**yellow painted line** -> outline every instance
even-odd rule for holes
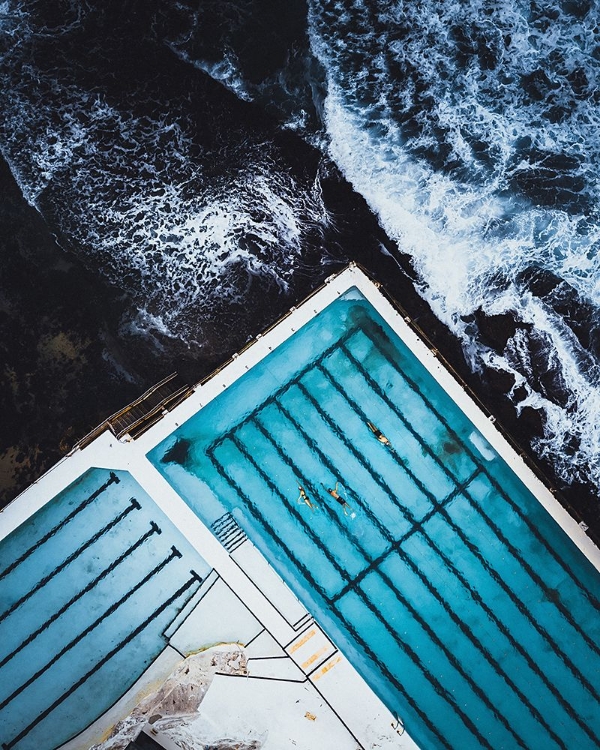
[[[316,661],[326,652],[331,649],[331,644],[327,643],[307,660],[303,664],[302,662],[301,668],[305,670],[312,664]]]
[[[306,642],[316,634],[316,629],[312,629],[299,640],[295,643],[288,649],[288,653],[291,654],[293,653],[306,643]]]
[[[311,676],[311,680],[316,681],[325,674],[331,669],[340,661],[342,657],[339,654],[325,665],[317,672]]]

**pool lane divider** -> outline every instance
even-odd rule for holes
[[[260,407],[262,409],[269,403],[276,400],[283,393],[291,388],[293,384],[298,382],[298,378],[295,378],[294,381],[287,384],[275,394],[267,399]],[[438,511],[444,509],[445,504],[447,503],[438,501],[437,499],[432,497],[433,501],[437,507],[434,509]],[[481,466],[481,462],[475,458],[474,464],[480,468],[474,473],[476,474],[482,473],[480,472],[485,470],[486,477],[488,473],[485,469],[486,468]],[[223,442],[228,436],[231,440],[231,435],[227,434],[222,436],[214,443],[212,447],[216,447],[216,444]],[[445,474],[450,477],[455,484],[457,484],[456,479],[451,475],[446,467],[442,464],[442,468]],[[569,710],[570,707],[567,708],[564,701],[561,700],[560,702],[563,707],[568,714],[572,717],[574,717],[572,710],[573,709]],[[339,343],[335,343],[337,344],[329,348],[329,351],[332,352],[339,347]],[[468,482],[460,483],[460,489],[462,490],[466,489]],[[431,453],[431,448],[427,444],[423,444],[423,446],[428,453]],[[249,414],[249,418],[243,420],[244,422],[248,421],[253,421],[253,416]],[[350,338],[351,335],[353,335],[354,331],[352,331],[344,338]],[[552,690],[553,696],[557,697],[557,690]],[[392,454],[398,462],[399,458],[393,451]],[[523,648],[521,646],[518,651],[521,653],[525,653]],[[277,538],[275,534],[271,532],[270,536],[276,539]],[[439,459],[434,455],[434,457],[439,465],[440,462]],[[441,513],[445,518],[449,518],[446,513]],[[451,495],[455,496],[459,492],[454,491]],[[530,659],[528,661],[528,665],[531,666],[533,665]],[[472,475],[468,481],[472,481],[475,475]],[[321,586],[316,589],[322,593]],[[447,426],[444,420],[439,420],[446,426]],[[407,472],[407,466],[401,467]],[[544,680],[549,688],[550,687],[549,683],[545,680]],[[540,670],[537,670],[537,675],[541,674]],[[227,473],[222,471],[220,473],[223,475]],[[534,717],[537,712],[534,708]],[[350,357],[354,358],[353,356],[350,352]],[[397,414],[397,413],[394,407],[393,411]],[[256,518],[256,514],[254,511],[253,514]],[[348,398],[348,394],[344,394],[344,395]],[[262,521],[262,517],[257,520]],[[421,443],[424,441],[420,440],[418,441]],[[309,580],[313,577],[310,575]],[[279,402],[276,406],[280,406]],[[437,417],[440,418],[435,411]],[[401,418],[403,416],[397,415]],[[437,553],[441,552],[439,549]],[[560,740],[559,739],[559,743],[562,744]],[[243,423],[239,423],[241,424],[236,427],[238,427]],[[310,365],[314,367],[314,364]],[[306,367],[305,370],[309,370]],[[419,392],[419,395],[423,396]],[[413,473],[410,470],[409,473]],[[426,493],[430,495],[432,493]],[[362,366],[360,369],[363,370]],[[429,404],[427,405],[431,408]],[[419,437],[417,435],[417,440]],[[462,441],[459,442],[462,444]],[[231,484],[231,481],[228,482]],[[339,384],[337,387],[339,388]],[[451,432],[453,431],[448,430]],[[504,493],[501,494],[504,495]],[[588,732],[589,735],[589,729]],[[238,448],[239,450],[239,445]],[[470,450],[469,453],[470,455]],[[214,459],[213,462],[214,464]],[[265,524],[260,524],[263,525]],[[297,565],[297,560],[296,563]],[[243,493],[242,494],[243,497]]]
[[[353,590],[366,575],[377,568],[392,552],[396,552],[407,566],[417,575],[461,631],[481,654],[492,668],[528,707],[535,719],[543,725],[551,736],[554,734],[541,715],[530,703],[501,666],[475,635],[469,626],[457,617],[447,602],[407,554],[399,548],[404,538],[397,542],[386,528],[368,508],[361,501],[360,506],[371,521],[393,546],[375,560],[371,561],[368,567],[342,589],[343,593]],[[428,626],[426,622],[381,572],[377,571],[384,579],[396,598],[400,597],[416,621],[420,623],[433,641],[444,653],[454,667],[492,713],[505,727],[521,747],[526,748],[521,738],[517,736],[507,720],[499,712],[472,678]],[[286,407],[277,402],[281,411],[308,443],[319,459],[329,471],[336,475],[335,468]],[[329,416],[324,414],[310,393],[303,384],[297,383],[303,393],[320,415],[332,429],[336,428]],[[364,467],[386,493],[393,495],[391,490],[369,462],[364,462]],[[445,498],[443,504],[450,502],[458,494],[481,472],[477,467],[474,473]],[[412,514],[407,509],[400,506],[405,518],[413,525],[412,534],[420,524],[416,522]],[[282,450],[265,430],[261,430],[275,446],[281,456]],[[442,504],[438,502],[432,509],[431,514],[438,512]],[[338,594],[333,600],[337,600],[344,594]],[[348,448],[356,452],[355,448],[349,444]],[[257,415],[254,422],[260,423]],[[345,436],[339,436],[347,443]]]
[[[1,746],[6,750],[11,750],[22,739],[26,736],[42,721],[48,716],[62,703],[107,663],[136,637],[170,606],[188,590],[194,583],[198,583],[198,589],[204,580],[194,570],[190,570],[191,578],[164,602],[153,611],[151,615],[126,636],[123,640],[100,660],[85,674],[64,693],[60,696],[12,739]]]
[[[276,543],[293,564],[305,577],[319,596],[327,602],[328,598],[323,588],[315,579],[310,571],[287,547],[276,532],[264,517],[239,484],[228,472],[226,467],[216,456],[215,451],[226,439],[233,440],[229,434],[222,434],[207,449],[207,455],[218,473],[245,503],[250,513]],[[403,695],[406,701],[433,735],[437,737],[441,745],[449,750],[453,750],[445,736],[431,721],[427,713],[423,711],[403,685],[385,664],[381,662],[376,654],[334,605],[332,609],[336,617],[340,619],[357,643],[361,645],[364,651],[399,693]],[[339,345],[338,341],[325,352],[333,352]],[[275,400],[275,397],[271,397],[262,405]],[[347,338],[355,332],[351,331],[343,338]],[[312,364],[304,369],[308,371]],[[280,390],[285,391],[290,385]],[[273,485],[277,494],[281,495]],[[300,517],[301,525],[305,525]],[[247,453],[245,449],[241,454]]]
[[[445,655],[449,662],[496,719],[511,734],[518,745],[527,750],[527,746],[506,718],[491,701],[487,695],[447,647],[407,598],[402,595],[381,571],[377,571],[395,597],[410,613],[437,646]],[[402,549],[395,549],[398,555],[428,589],[431,594],[441,605],[449,616],[489,664],[492,668],[528,707],[534,716],[555,740],[560,740],[503,669],[466,624],[452,611],[450,606],[419,568]],[[287,408],[277,401],[277,406],[308,443],[328,470],[335,474],[335,469]],[[262,424],[257,413],[253,421],[263,435],[274,447],[280,457],[296,474],[300,474],[303,484],[315,491],[308,479],[298,471],[291,460]],[[327,513],[340,530],[363,556],[367,563],[370,559],[368,555],[339,522],[339,515],[328,506],[324,506]],[[371,522],[392,545],[395,541],[389,531],[361,501],[360,506]],[[386,493],[391,494],[391,490],[369,462],[367,470],[374,478],[379,478],[382,488]],[[356,590],[355,578],[343,588]],[[414,517],[405,509],[405,518],[415,524]],[[426,677],[431,680],[426,671],[421,667]],[[310,396],[303,385],[302,391]],[[391,554],[387,549],[384,558]],[[321,410],[314,404],[320,414]],[[361,596],[362,592],[356,592]]]
[[[444,503],[443,507],[438,506],[443,518],[466,546],[503,590],[523,615],[545,640],[576,678],[597,701],[599,697],[593,687],[546,631],[535,619],[528,609],[497,572],[484,558],[476,547],[470,541],[458,524],[453,521],[448,513]],[[456,484],[457,480],[433,451],[421,438],[357,360],[352,353],[348,351],[348,357],[372,387],[413,434],[422,446],[432,457],[450,479]],[[536,665],[534,671],[541,679],[566,712],[583,730],[590,738],[600,746],[600,739],[582,718],[577,714]],[[468,492],[468,486],[464,485],[463,495],[479,513],[490,528],[503,541],[501,530],[491,521]],[[463,446],[462,441],[424,397],[416,385],[412,384],[413,389],[419,394],[426,404],[454,438]],[[469,455],[482,474],[492,481],[485,467],[474,455]],[[511,636],[511,640],[518,646],[519,653],[524,656],[531,667],[533,662],[527,653],[526,648],[522,646]],[[411,477],[430,498],[432,502],[437,503],[437,498],[410,473]],[[350,396],[338,384],[338,389],[354,408],[360,409]],[[424,534],[429,546],[449,562],[433,542],[428,535]],[[406,381],[406,376],[391,362],[393,366]],[[513,551],[514,558],[521,563],[521,557]],[[331,382],[336,385],[329,372],[325,370]],[[461,577],[459,580],[470,588],[465,579]],[[379,349],[383,357],[387,356]],[[506,493],[500,492],[504,498]]]
[[[43,632],[58,619],[75,603],[83,596],[88,593],[149,539],[154,534],[160,534],[163,532],[153,520],[150,524],[151,528],[106,568],[75,595],[55,613],[41,625],[32,633],[18,646],[11,652],[0,660],[0,669],[18,653],[31,643]]]
[[[276,531],[260,512],[256,506],[242,488],[231,475],[227,472],[227,468],[223,465],[215,454],[212,446],[207,449],[207,454],[211,462],[221,477],[233,488],[236,493],[244,502],[251,515],[260,524],[271,539],[273,539],[282,552],[299,571],[323,600],[327,602],[327,595],[321,584],[315,579],[311,572],[301,560],[297,558],[295,554],[289,550]]]
[[[141,505],[137,499],[132,497],[130,500],[130,505],[126,508],[70,555],[58,566],[41,580],[23,596],[12,604],[9,608],[0,614],[0,622],[4,621],[7,617],[48,583],[54,577],[61,572],[87,549],[118,524],[128,515],[135,510],[141,509]]]
[[[6,698],[0,702],[0,710],[2,710],[24,690],[28,687],[61,658],[72,649],[84,638],[92,632],[105,620],[127,601],[130,597],[140,589],[164,568],[174,559],[183,557],[180,551],[173,545],[170,554],[141,579],[137,584],[118,600],[111,605],[106,611],[95,620],[77,636],[68,643],[59,651],[42,667],[16,689]]]
[[[322,550],[324,555],[341,578],[346,581],[350,580],[350,576],[347,570],[343,568],[327,548],[320,544],[320,540],[318,536],[299,511],[281,491],[257,462],[248,451],[245,446],[236,435],[232,433],[229,438],[249,464],[250,463],[274,495],[279,497],[283,505],[291,516],[295,518],[306,534],[318,548]]]
[[[523,615],[546,641],[575,677],[597,701],[600,697],[593,687],[546,631],[536,620],[524,604],[483,557],[477,548],[472,544],[459,526],[452,520],[444,506],[441,513],[447,523],[503,590]],[[376,383],[352,354],[348,351],[348,357],[394,413],[396,414],[451,480],[456,483],[456,479],[433,451],[429,445],[423,441]],[[583,730],[590,738],[600,746],[600,739],[582,718],[578,716],[536,665],[534,672],[538,674],[565,711]],[[487,516],[470,494],[466,485],[462,493],[502,542],[505,538],[501,531]],[[462,441],[424,397],[416,385],[412,384],[413,389],[419,394],[426,404],[453,437],[463,446]],[[484,465],[469,451],[468,452],[475,465],[479,467],[479,473],[483,473],[494,484]],[[518,650],[526,659],[530,666],[534,663],[527,654],[526,649],[518,644]],[[351,397],[340,388],[342,395],[354,406]],[[508,547],[517,561],[522,562],[520,555]],[[426,488],[422,486],[433,502],[438,502]],[[406,381],[406,376],[391,362],[393,366]],[[436,545],[425,535],[429,544],[435,549]],[[505,493],[497,488],[501,497],[506,498]],[[576,630],[580,633],[580,628],[576,626]],[[385,358],[385,353],[379,351]],[[584,636],[586,643],[588,638]]]
[[[258,408],[263,408],[276,401],[284,393],[296,384],[296,382],[314,367],[314,362],[310,362],[298,371],[293,379],[286,383],[278,390],[270,395],[262,402]],[[325,358],[339,348],[340,344],[344,342],[355,334],[357,329],[351,329],[341,336],[338,340],[323,351],[320,356],[321,359]],[[208,450],[215,449],[229,437],[229,431],[217,436],[211,444]],[[240,427],[253,418],[253,412],[237,424],[233,429]]]
[[[415,521],[413,527],[398,539],[393,541],[390,547],[372,560],[370,564],[331,598],[331,602],[335,603],[361,583],[366,576],[377,569],[391,554],[399,552],[402,545],[411,537],[417,533],[421,534],[426,540],[431,549],[439,555],[444,563],[449,559],[437,548],[423,527],[435,515],[446,505],[450,503],[459,495],[464,492],[465,488],[481,473],[477,468],[474,473],[461,485],[456,487],[443,501],[433,507],[421,521]],[[407,515],[410,512],[406,508]]]
[[[479,604],[485,613],[507,639],[512,647],[520,654],[534,674],[538,677],[565,712],[588,736],[600,748],[600,737],[589,727],[588,723],[578,714],[532,657],[527,648],[518,641],[506,625],[494,612],[485,601],[481,595],[455,566],[450,559],[444,555],[448,567],[466,589],[475,602]],[[483,557],[476,555],[483,566],[487,569],[487,563]],[[448,515],[446,521],[451,528],[455,525]],[[524,701],[525,705],[529,705],[529,701]],[[445,509],[442,515],[447,515]],[[475,553],[475,548],[469,550]]]
[[[391,488],[368,461],[360,459],[359,455],[351,444],[333,424],[326,413],[322,411],[304,385],[299,382],[296,385],[310,403],[321,418],[344,444],[350,452],[354,454],[356,459],[376,482],[382,490],[392,501],[394,505],[402,510],[398,504]],[[285,417],[289,421],[325,467],[334,477],[339,476],[339,472],[319,447],[317,443],[302,426],[296,417],[291,413],[290,409],[278,400],[275,405]],[[388,530],[382,525],[369,509],[368,504],[364,503],[361,497],[349,487],[344,487],[352,496],[353,501],[365,512],[385,537],[389,536]],[[278,445],[277,449],[281,456],[285,455],[288,459]],[[367,556],[371,560],[371,555]]]
[[[567,750],[568,748],[547,722],[539,711],[509,676],[505,670],[477,637],[469,626],[454,611],[450,605],[406,553],[399,550],[398,553],[401,558],[424,585],[465,637],[471,642],[506,685],[528,709],[532,716],[546,731],[557,744]],[[516,733],[516,729],[492,702],[489,696],[462,666],[460,659],[454,657],[433,629],[406,597],[402,596],[388,575],[379,570],[378,574],[400,604],[406,607],[412,616],[421,626],[428,636],[446,655],[452,665],[466,681],[474,692],[523,749],[528,750],[531,746]],[[357,591],[366,603],[367,595]],[[383,618],[378,616],[379,621],[385,622]]]
[[[570,568],[549,545],[545,539],[509,496],[504,491],[487,469],[460,438],[443,417],[418,388],[395,363],[389,362],[396,371],[419,396],[448,432],[464,449],[474,463],[480,467],[492,486],[511,508],[525,523],[535,537],[569,576],[595,609],[599,608],[598,601],[580,582]],[[523,568],[537,587],[543,592],[547,589],[544,582],[510,542],[496,523],[491,519],[477,500],[471,497],[467,490],[464,495],[491,530]],[[559,601],[553,603],[565,619],[582,638],[591,650],[600,656],[600,648],[582,629],[572,616],[570,611]],[[395,409],[387,396],[349,351],[348,356],[359,367],[371,386],[405,424],[406,420]],[[567,665],[576,677],[580,679],[596,700],[600,702],[600,696],[583,676],[579,677],[579,671],[569,660]],[[439,459],[428,444],[423,443],[423,447],[436,461],[449,478],[456,481],[450,471]],[[539,625],[532,614],[528,612],[527,617],[550,646],[555,642],[546,630],[542,633]],[[516,596],[509,587],[506,592],[510,591],[510,595],[516,606],[525,606],[520,600],[518,605]],[[382,356],[386,355],[374,341]],[[407,428],[413,431],[410,425],[406,423]]]
[[[548,587],[540,576],[536,572],[530,564],[522,557],[517,549],[504,534],[502,530],[485,511],[479,500],[470,496],[469,492],[466,490],[465,495],[470,502],[472,506],[485,521],[489,527],[496,536],[504,545],[514,558],[523,568],[537,587],[545,594],[548,589]],[[586,644],[591,651],[600,657],[600,647],[582,628],[572,615],[569,609],[561,602],[559,596],[552,602],[561,615],[578,634]],[[600,702],[600,695],[595,694],[595,698]]]
[[[516,515],[520,517],[527,526],[530,532],[564,571],[575,585],[584,595],[595,609],[600,612],[600,600],[587,589],[569,566],[552,547],[532,522],[530,518],[522,513],[521,509],[503,489],[481,461],[474,453],[470,446],[465,443],[438,410],[421,391],[418,386],[394,361],[390,360],[375,340],[369,337],[373,344],[390,364],[397,373],[420,398],[453,438],[462,446],[465,452],[473,462],[480,466],[494,488],[507,503]],[[364,368],[361,367],[365,378],[369,380],[374,390],[391,406],[391,402],[385,393]],[[438,462],[449,477],[453,478],[447,467],[443,464],[432,450],[426,443],[425,447],[429,454]],[[356,361],[353,355],[349,352],[350,357]],[[397,412],[398,416],[402,419],[402,415]],[[410,425],[406,426],[411,429]]]
[[[432,722],[428,713],[422,709],[414,698],[399,679],[390,669],[386,663],[382,662],[377,654],[369,645],[352,624],[336,607],[332,605],[332,610],[334,614],[372,663],[390,683],[412,709],[424,725],[446,750],[456,750],[455,746],[450,743],[445,734],[437,725]]]
[[[389,631],[399,646],[422,672],[437,692],[450,706],[459,717],[468,730],[485,746],[492,750],[473,722],[462,709],[453,695],[445,689],[433,674],[423,663],[412,649],[394,635],[394,631]],[[435,635],[433,630],[429,627],[429,636],[446,655],[449,661],[488,709],[515,739],[522,748],[527,747],[511,727],[506,718],[500,714],[487,697],[458,661]],[[261,476],[272,492],[280,497],[283,503],[291,512],[292,508],[288,500],[256,462],[236,434],[239,425],[226,435],[234,444],[238,450]],[[314,543],[323,553],[336,569],[343,570],[301,515],[297,511],[292,513],[300,522]],[[338,526],[367,562],[369,559],[364,551],[340,524],[339,515],[327,505],[323,507],[334,523]],[[249,421],[258,426],[263,435],[269,439],[281,456],[281,450],[273,440],[262,424],[255,418],[243,422],[248,423]],[[406,599],[405,605],[427,631],[427,623]],[[389,630],[388,626],[370,605],[369,601],[358,589],[357,594],[362,598],[366,606],[370,608],[384,626]],[[306,477],[301,477],[308,487],[312,486]],[[396,597],[404,597],[393,589]],[[295,468],[295,474],[299,473]]]
[[[33,553],[66,525],[89,505],[113,483],[117,484],[121,481],[114,472],[110,472],[109,479],[78,506],[57,525],[50,530],[33,545],[23,553],[5,569],[0,572],[0,580],[10,573]]]
[[[469,548],[490,575],[512,601],[521,614],[528,620],[533,627],[546,642],[550,648],[577,680],[600,705],[600,694],[578,668],[550,634],[538,621],[519,597],[513,591],[493,567],[483,557],[475,545],[468,541]],[[469,497],[467,491],[466,495],[473,506],[477,508],[476,501]],[[459,528],[448,516],[449,525]]]
[[[421,572],[400,548],[403,543],[415,533],[420,532],[428,545],[440,558],[444,564],[473,595],[475,593],[464,577],[460,575],[449,559],[433,541],[423,528],[424,524],[434,515],[447,506],[455,497],[465,492],[471,483],[483,470],[481,466],[476,464],[475,471],[463,482],[458,485],[454,479],[455,488],[447,497],[440,501],[427,490],[393,449],[381,448],[388,450],[400,466],[428,497],[433,506],[431,511],[418,523],[409,509],[395,503],[408,521],[413,524],[412,528],[398,540],[394,541],[390,549],[386,550],[333,597],[332,603],[336,602],[357,586],[370,572],[374,571],[395,551],[413,570],[439,601],[458,626],[494,669],[527,707],[532,715],[546,730],[551,736],[555,736],[553,731],[536,708],[527,699],[496,660],[476,637],[469,627],[450,612],[447,602],[443,601]],[[517,643],[508,630],[486,605],[484,609],[501,631],[525,658],[528,664],[543,681],[568,715],[600,746],[600,741],[579,717],[545,676],[523,647]],[[331,428],[380,486],[383,491],[388,485],[380,481],[379,473],[373,471],[370,462],[364,460],[335,424],[329,415],[324,412],[305,386],[299,383],[305,396]],[[360,417],[365,423],[367,415],[322,365],[318,365],[320,370]],[[479,595],[473,596],[474,600],[482,604],[484,600]],[[464,631],[468,627],[469,635]]]
[[[303,472],[299,471],[296,465],[280,446],[262,423],[257,415],[252,422],[259,430],[263,436],[274,448],[281,461],[283,461],[297,478],[299,477],[301,484],[309,489],[310,494],[314,497],[319,495],[318,487]],[[363,558],[367,564],[371,558],[368,554],[356,541],[346,533],[346,529],[338,523],[338,513],[328,503],[321,506],[329,517],[341,532],[343,537],[345,537]],[[325,552],[325,548],[321,544],[317,545]],[[369,515],[369,511],[363,507],[364,511]],[[281,406],[282,413],[287,414]]]
[[[393,551],[397,552],[404,561],[421,579],[430,592],[438,601],[457,626],[483,656],[496,673],[528,708],[533,718],[543,727],[559,746],[563,746],[560,739],[546,722],[541,714],[529,701],[491,654],[478,639],[467,624],[458,617],[427,578],[422,575],[412,560],[394,543],[395,550],[386,550],[380,563]],[[330,418],[320,407],[306,387],[296,378],[292,383],[286,384],[285,392],[294,384],[298,386],[303,394],[311,403],[321,417],[355,455],[357,459],[387,494],[393,496],[391,490],[368,461],[361,458]],[[428,635],[446,654],[450,661],[492,713],[514,738],[521,747],[526,747],[523,741],[515,732],[505,717],[496,709],[470,676],[438,641],[437,637],[432,637],[432,632]],[[336,474],[334,469],[315,443],[302,428],[289,411],[279,400],[282,392],[279,392],[269,399],[295,427],[321,459],[329,470]],[[243,424],[252,423],[256,425],[264,436],[275,448],[284,461],[297,473],[296,467],[292,463],[259,420],[259,414],[266,405],[262,404],[256,411],[243,420]],[[475,463],[475,470],[467,480],[462,482],[442,501],[432,498],[434,507],[429,515],[433,515],[464,490],[482,470],[479,464]],[[417,524],[407,509],[399,506],[404,515],[414,526],[410,533],[415,533]],[[341,390],[339,385],[321,363],[318,368],[327,376],[337,390]],[[431,541],[422,529],[420,529],[429,544],[447,564],[449,562]],[[347,394],[343,394],[358,415],[362,414],[364,422],[366,417]],[[385,535],[391,538],[388,532],[367,509],[367,513]],[[385,581],[396,597],[400,596],[390,581]],[[427,629],[426,625],[414,610],[413,615],[421,625]],[[356,581],[347,583],[345,590],[355,589]],[[227,435],[232,439],[232,434],[240,428],[242,422]],[[393,455],[397,462],[401,460],[392,449]],[[402,468],[410,474],[411,473],[402,461]],[[306,477],[301,477],[305,485],[308,481]],[[566,711],[574,718],[573,711]],[[361,548],[363,556],[367,555]],[[410,606],[407,601],[404,606]],[[360,506],[365,510],[361,501]],[[452,482],[457,485],[456,479]],[[373,569],[371,564],[368,568]]]
[[[537,621],[533,615],[502,578],[489,564],[485,563],[486,568],[521,612],[561,658],[569,669],[599,703],[600,695],[567,656],[550,635]],[[466,490],[465,497],[491,530],[528,574],[537,587],[545,591],[544,583],[503,534],[501,530],[484,511],[480,504]],[[475,465],[479,466],[494,488],[508,503],[508,498],[488,471],[464,444],[441,416],[419,391],[415,383],[411,385],[449,432],[468,452]],[[394,406],[387,395],[350,352],[350,357],[363,374],[363,376],[397,416],[401,419],[408,429],[416,436],[414,429]],[[571,614],[562,604],[558,603],[557,608],[570,625],[576,630],[592,651],[600,654],[600,650],[582,630]],[[452,481],[457,482],[454,477],[428,444],[421,441],[423,446]],[[554,553],[553,557],[570,576],[574,575],[566,565]],[[456,524],[452,523],[454,529],[466,544],[466,537]],[[544,541],[544,546],[549,549],[547,542],[536,532],[536,539]],[[391,362],[394,367],[408,383],[407,377]],[[519,512],[517,515],[524,520],[529,520]],[[587,591],[579,582],[578,586],[583,592]],[[510,501],[511,507],[517,507]],[[445,513],[445,519],[450,517]],[[479,554],[478,559],[484,559]],[[528,521],[528,527],[532,526]]]

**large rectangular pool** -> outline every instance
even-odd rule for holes
[[[357,290],[352,290],[322,312],[149,453],[149,458],[207,526],[229,511],[389,708],[403,719],[409,733],[422,748],[532,748],[597,749],[600,745],[600,629],[599,574],[421,363]]]

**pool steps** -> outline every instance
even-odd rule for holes
[[[241,528],[231,513],[227,512],[212,523],[211,528],[214,534],[230,555],[235,552],[248,538],[245,532]]]
[[[318,672],[327,662],[331,662],[333,667],[333,661],[338,652],[336,647],[317,624],[313,620],[305,630],[299,634],[291,643],[286,646],[286,652],[300,668],[307,677],[311,677]]]

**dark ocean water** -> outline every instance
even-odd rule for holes
[[[120,306],[112,337],[155,358],[157,379],[183,361],[190,374],[230,352],[351,257],[378,269],[387,262],[405,280],[407,269],[418,294],[455,337],[477,382],[502,383],[517,411],[540,414],[540,430],[530,446],[564,485],[586,486],[592,497],[600,485],[599,282],[600,40],[598,6],[591,2],[452,2],[248,0],[90,1],[0,0],[0,149],[25,202],[36,209],[68,256],[87,270]],[[132,381],[152,382],[147,364],[143,374],[130,373]],[[403,257],[403,272],[389,256]]]

